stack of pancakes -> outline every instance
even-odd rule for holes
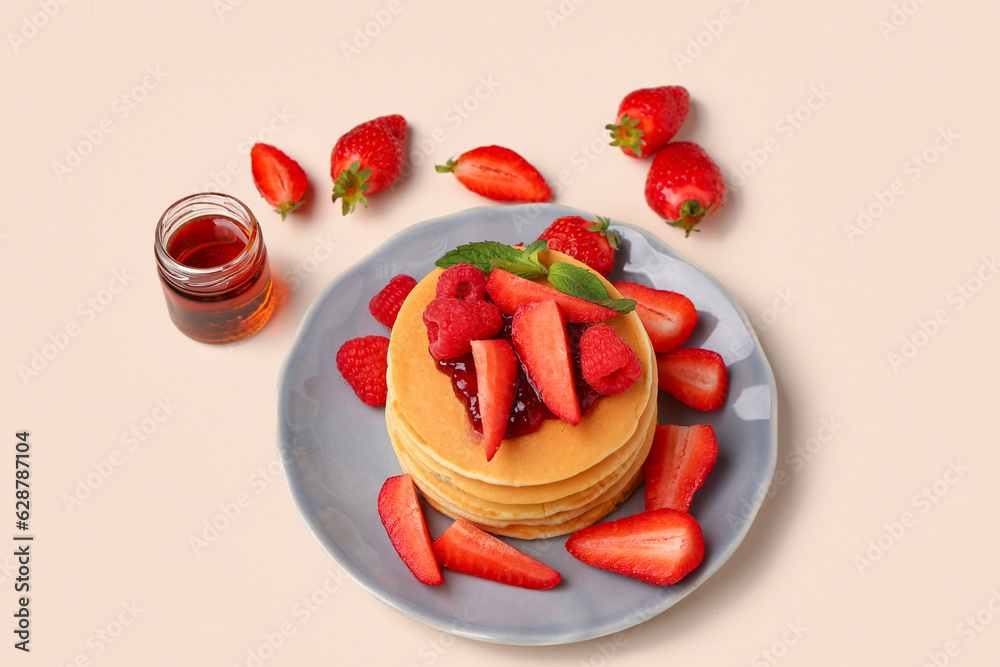
[[[622,394],[602,397],[575,427],[558,419],[546,419],[537,431],[504,440],[492,461],[487,461],[479,433],[474,430],[464,404],[455,396],[450,377],[441,371],[428,351],[428,337],[421,316],[427,304],[434,298],[439,268],[418,283],[400,310],[390,338],[386,417],[389,436],[403,471],[410,474],[429,504],[448,516],[463,519],[495,534],[525,539],[542,538],[573,532],[600,520],[625,500],[643,480],[643,465],[651,445],[657,419],[657,384],[655,356],[638,317],[632,313],[605,321],[638,353],[643,376]],[[575,261],[558,253],[546,250],[539,257],[547,265],[554,261]],[[605,281],[612,297],[619,294]]]

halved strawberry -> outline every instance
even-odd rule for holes
[[[577,531],[566,541],[566,548],[572,556],[589,565],[656,585],[664,586],[676,583],[700,564],[704,555],[704,540],[701,528],[692,515],[672,509],[665,508],[645,512],[614,521],[596,524]]]
[[[718,445],[714,430],[710,425],[681,426],[675,425],[657,425],[652,446],[645,462],[645,510],[669,508],[688,513],[693,497],[715,465],[718,455]]]
[[[523,303],[514,314],[511,325],[512,342],[529,380],[541,400],[556,416],[573,426],[581,422],[582,414],[574,380],[568,336],[563,316],[555,300]]]
[[[688,406],[699,410],[710,411],[720,408],[725,402],[728,384],[728,374],[723,358],[716,352],[698,348],[683,348],[664,354],[657,354],[658,380],[658,387]]]
[[[435,166],[438,173],[454,173],[458,181],[468,189],[482,196],[498,201],[546,202],[551,199],[552,193],[543,176],[526,160],[514,151],[504,147],[493,145],[473,149],[462,154],[457,159],[449,159],[446,164]]]
[[[493,338],[503,326],[503,318],[501,312],[492,304],[486,301],[469,301],[453,298],[436,298],[427,305],[423,313],[422,318],[427,330],[430,354],[436,359],[448,359],[460,356],[471,351],[471,341]]]
[[[492,459],[499,447],[506,431],[514,396],[519,362],[510,344],[504,338],[485,340],[476,340],[471,343],[473,359],[477,381],[477,401],[483,429],[483,444],[488,462]]]
[[[257,142],[251,149],[251,171],[255,185],[263,198],[285,219],[287,214],[300,206],[307,186],[307,178],[305,172],[297,162],[272,145]]]
[[[581,372],[585,380],[594,390],[603,395],[612,395],[624,392],[641,377],[642,372],[640,362],[635,352],[617,333],[612,327],[604,323],[598,323],[587,328],[580,337],[579,343]]]
[[[561,575],[555,570],[523,553],[495,536],[458,518],[431,546],[439,563],[448,569],[505,584],[529,589],[542,590],[553,588],[561,581]]]
[[[586,323],[603,321],[618,315],[615,311],[589,301],[563,293],[548,285],[544,285],[500,269],[492,269],[486,284],[486,292],[504,315],[513,315],[521,304],[549,300],[556,301],[567,322]]]
[[[409,569],[420,582],[429,585],[440,585],[444,581],[433,550],[429,533],[410,474],[403,474],[386,480],[378,494],[378,509],[379,515],[394,548]]]
[[[697,311],[690,299],[680,293],[657,289],[629,281],[618,281],[613,284],[624,298],[634,299],[637,303],[635,311],[650,338],[654,352],[669,352],[678,348],[686,342],[697,323]]]

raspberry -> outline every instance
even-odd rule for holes
[[[387,394],[386,376],[389,339],[383,336],[371,335],[348,340],[339,349],[336,356],[337,368],[362,402],[374,407],[385,405]]]
[[[483,300],[486,292],[486,278],[482,271],[473,265],[460,263],[447,268],[439,277],[436,287],[436,298],[456,298],[466,300]]]
[[[602,322],[587,328],[581,336],[579,345],[581,370],[584,378],[593,389],[602,394],[611,395],[623,392],[631,386],[641,375],[641,369],[638,357],[629,345],[621,339],[612,327]]]
[[[369,311],[377,321],[390,328],[394,325],[399,310],[404,300],[417,283],[415,279],[405,274],[401,274],[393,277],[385,287],[370,300]]]
[[[423,320],[427,328],[430,354],[436,359],[449,359],[471,352],[471,341],[491,339],[499,332],[503,325],[503,315],[492,303],[485,301],[467,301],[455,298],[436,298],[429,303],[423,314]]]

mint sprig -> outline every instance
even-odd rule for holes
[[[599,278],[590,270],[564,262],[555,262],[547,269],[538,258],[538,253],[547,248],[547,239],[538,239],[526,248],[517,248],[493,241],[473,242],[459,247],[447,253],[436,262],[436,266],[446,269],[456,264],[465,263],[475,266],[488,275],[495,267],[528,279],[545,276],[553,287],[559,291],[572,296],[593,302],[622,314],[630,313],[636,306],[635,300],[611,298],[606,288]]]

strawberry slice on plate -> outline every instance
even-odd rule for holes
[[[688,513],[694,495],[701,487],[717,461],[718,453],[718,444],[712,425],[681,426],[675,425],[657,425],[651,449],[645,463],[645,510],[669,508]]]
[[[596,524],[577,531],[566,541],[566,548],[572,556],[589,565],[656,585],[662,586],[674,584],[696,568],[704,557],[704,539],[700,524],[689,514],[672,509],[664,508],[633,515],[614,521]]]
[[[483,432],[483,444],[488,462],[492,459],[498,449],[505,434],[515,393],[519,363],[513,349],[506,339],[476,340],[471,343],[473,359],[477,380],[477,399]]]
[[[725,402],[728,385],[728,373],[723,359],[717,352],[699,348],[683,348],[664,354],[657,354],[658,387],[684,404],[692,408],[704,411],[712,411],[721,407]]]
[[[561,575],[555,570],[523,553],[495,536],[458,518],[431,546],[439,563],[448,569],[508,585],[537,590],[551,589],[561,581]]]
[[[395,550],[416,578],[422,583],[429,585],[441,585],[444,581],[432,545],[427,527],[410,474],[403,474],[386,479],[378,495],[378,513]]]
[[[281,216],[283,221],[287,214],[300,206],[307,186],[307,177],[301,166],[279,149],[269,144],[255,143],[251,149],[251,171],[255,185],[261,195]]]
[[[436,165],[437,173],[453,173],[458,181],[472,192],[495,201],[545,202],[551,200],[552,192],[540,172],[521,156],[512,150],[501,146],[491,145],[473,149],[462,154],[457,159],[449,159],[445,165]]]
[[[559,418],[574,426],[582,420],[582,412],[575,386],[568,335],[563,317],[555,301],[547,300],[522,304],[514,314],[511,324],[511,330],[514,347],[532,386],[544,404]]]
[[[504,315],[513,315],[521,304],[549,300],[556,301],[567,322],[580,323],[600,322],[619,314],[615,311],[595,303],[561,292],[550,286],[538,283],[501,269],[492,269],[486,284],[486,292]]]
[[[681,347],[690,336],[697,323],[697,311],[690,299],[680,293],[657,289],[629,281],[618,281],[613,284],[623,297],[635,300],[637,304],[635,311],[650,338],[654,352],[669,352]]]

